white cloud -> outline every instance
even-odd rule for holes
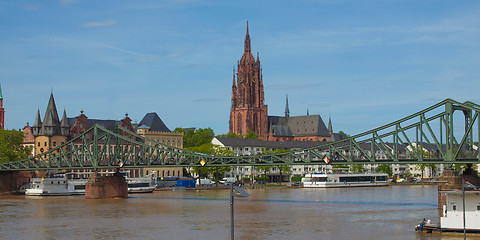
[[[94,21],[86,22],[82,24],[79,25],[79,27],[86,28],[103,27],[112,26],[117,24],[118,22],[114,20],[108,20],[104,21]]]

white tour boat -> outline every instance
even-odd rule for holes
[[[66,174],[57,174],[50,177],[34,178],[30,179],[30,184],[25,190],[25,195],[32,196],[55,196],[76,195],[80,195],[85,194],[85,185],[88,180],[86,179],[69,179]]]
[[[130,178],[126,177],[127,186],[128,190],[128,193],[150,193],[154,191],[156,187],[155,179],[151,177]]]
[[[361,173],[357,174],[347,173],[343,174],[331,173],[314,173],[312,174],[308,174],[302,179],[303,187],[308,188],[327,188],[350,187],[360,187],[383,186],[389,186],[388,178],[388,174],[380,173]]]

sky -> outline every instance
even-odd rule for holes
[[[462,102],[469,101],[480,103],[480,1],[406,0],[370,0],[226,1],[192,0],[150,1],[112,1],[68,0],[52,1],[22,0],[16,1],[0,0],[0,83],[5,107],[5,124],[7,129],[21,129],[28,123],[33,126],[38,109],[43,119],[51,91],[53,92],[59,114],[65,109],[69,118],[78,116],[82,110],[91,119],[124,119],[126,112],[134,122],[140,122],[145,114],[155,111],[171,130],[180,127],[212,128],[216,134],[228,133],[233,69],[242,56],[246,25],[248,20],[253,55],[259,54],[263,70],[265,99],[270,115],[284,116],[285,100],[287,93],[291,115],[320,114],[326,124],[331,117],[334,132],[342,131],[352,135],[366,131],[400,119],[449,98]]]

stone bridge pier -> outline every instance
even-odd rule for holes
[[[85,199],[96,199],[119,198],[127,198],[128,196],[127,183],[123,175],[117,172],[112,176],[102,176],[97,173],[92,173],[85,187],[86,192],[85,193]]]

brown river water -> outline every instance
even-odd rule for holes
[[[86,200],[84,196],[52,197],[36,197],[5,195],[0,197],[0,239],[171,239],[218,240],[230,239],[230,213],[229,190],[217,190],[157,191],[150,194],[130,194],[128,199]],[[314,189],[270,187],[259,189],[245,189],[251,196],[247,198],[237,198],[235,202],[235,239],[241,240],[258,239],[371,239],[375,240],[382,239],[464,239],[462,234],[453,235],[417,233],[414,228],[424,217],[438,223],[436,186],[414,186],[369,187],[363,188]],[[476,236],[468,239],[480,239]]]

